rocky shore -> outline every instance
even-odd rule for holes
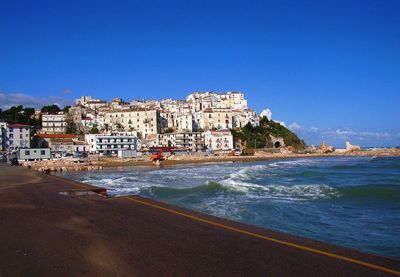
[[[22,162],[21,166],[22,165],[40,172],[48,173],[53,172],[81,171],[100,170],[104,168],[100,165],[93,164],[91,161],[79,163],[69,161],[59,160],[49,160],[47,161]]]
[[[254,156],[236,156],[218,155],[220,156],[189,155],[171,156],[166,158],[162,163],[164,165],[171,165],[197,163],[208,163],[231,162],[248,162],[275,159],[298,158],[326,157],[333,156],[375,156],[379,157],[392,156],[400,156],[400,149],[394,148],[388,149],[376,149],[365,151],[349,151],[343,152],[321,153],[298,154],[294,153],[272,153],[261,150],[256,151]],[[155,166],[148,156],[144,157],[127,159],[122,159],[114,157],[101,158],[93,161],[86,161],[80,163],[62,160],[41,161],[29,162],[23,162],[22,165],[38,171],[47,173],[54,172],[79,171],[98,170],[108,167],[133,166]]]

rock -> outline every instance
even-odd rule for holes
[[[352,145],[350,142],[346,141],[346,151],[350,152],[357,151],[361,151],[361,147],[357,145]]]

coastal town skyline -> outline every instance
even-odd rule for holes
[[[177,1],[144,3],[123,1],[112,5],[106,2],[44,2],[30,3],[14,1],[5,4],[0,12],[0,31],[5,42],[0,45],[1,60],[0,69],[0,108],[4,109],[13,105],[21,105],[38,107],[54,103],[65,106],[82,95],[108,100],[118,97],[125,99],[184,99],[187,94],[197,91],[243,91],[252,108],[258,113],[267,108],[272,110],[273,118],[283,122],[309,144],[317,144],[323,139],[336,146],[342,146],[346,139],[363,146],[395,146],[400,144],[400,131],[397,120],[400,116],[398,107],[400,83],[396,65],[400,63],[399,48],[399,4],[394,1],[379,3],[373,1],[348,3],[344,1],[330,3],[285,1],[272,3],[229,1],[190,3]]]
[[[4,0],[0,6],[0,231],[0,276],[369,276],[400,275],[400,0],[216,0],[67,0]]]

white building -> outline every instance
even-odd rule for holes
[[[87,108],[89,108],[93,110],[96,110],[102,107],[104,107],[108,105],[107,101],[97,100],[95,101],[87,101],[84,106]]]
[[[33,161],[46,160],[50,160],[51,156],[51,150],[48,148],[31,148],[29,149],[19,149],[18,155],[18,159],[21,161]]]
[[[218,129],[231,129],[232,127],[233,118],[231,109],[225,108],[214,108],[212,109],[210,108],[203,111],[203,115],[200,121],[200,126],[203,130]]]
[[[233,143],[233,137],[230,131],[228,130],[219,130],[215,131],[209,130],[204,133],[204,136],[205,144],[207,148],[215,151],[222,151],[231,150],[234,148]]]
[[[184,149],[190,151],[202,151],[204,147],[204,138],[202,133],[198,132],[178,132],[174,133],[158,134],[158,146],[163,147],[171,147],[179,149]]]
[[[244,96],[244,93],[240,92],[228,92],[224,93],[204,92],[195,92],[187,96],[186,100],[190,105],[192,112],[195,112],[210,108],[219,108],[242,109],[247,109],[248,107],[247,101]]]
[[[0,122],[0,151],[5,150],[5,146],[3,146],[3,140],[5,144],[6,139],[6,135],[7,123],[5,122]]]
[[[232,127],[235,128],[241,128],[248,124],[249,123],[253,125],[254,126],[258,126],[259,124],[259,117],[257,116],[255,111],[250,109],[244,109],[240,110],[233,110],[232,113]]]
[[[91,134],[85,135],[85,139],[89,147],[89,152],[94,153],[108,153],[117,154],[119,150],[127,149],[128,150],[138,150],[138,141],[137,137],[134,133],[130,133],[118,132],[119,133],[105,134]]]
[[[13,149],[11,150],[22,148],[29,148],[30,146],[30,125],[20,124],[10,124],[12,125],[8,125],[5,129],[5,133],[3,129],[3,145],[5,149]]]
[[[179,114],[176,118],[176,122],[177,130],[180,131],[192,132],[193,130],[193,117],[190,113],[187,113],[183,114]]]
[[[94,99],[90,96],[81,96],[80,98],[75,100],[76,105],[81,104],[81,105],[85,105],[88,103],[86,102],[92,101],[96,102],[97,101],[101,101],[98,99]]]
[[[61,112],[60,113],[55,115],[53,114],[43,114],[42,117],[42,132],[47,133],[65,133],[67,125],[66,120],[66,115]]]
[[[82,118],[81,122],[82,122],[83,127],[85,127],[87,129],[93,128],[94,126],[94,121],[92,117],[84,117],[86,118]]]

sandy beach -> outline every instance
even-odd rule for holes
[[[233,162],[252,162],[275,159],[302,158],[327,157],[332,156],[336,157],[339,156],[391,156],[400,156],[400,149],[378,149],[380,150],[359,151],[340,153],[322,153],[304,154],[288,153],[284,154],[280,153],[276,153],[272,154],[261,151],[257,151],[254,156],[204,156],[186,155],[171,157],[162,162],[163,165],[191,164],[194,163],[210,163]],[[139,159],[128,159],[108,158],[98,160],[92,163],[104,167],[133,166],[140,165],[153,165],[153,163],[147,156]]]

